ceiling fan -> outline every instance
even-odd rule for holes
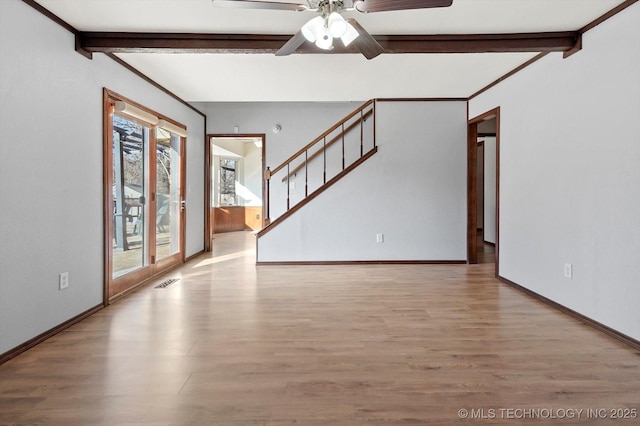
[[[354,18],[344,19],[341,14],[342,11],[355,11],[365,13],[443,7],[447,7],[452,5],[453,0],[308,0],[304,3],[262,0],[212,0],[214,6],[223,7],[301,11],[312,11],[320,14],[304,24],[300,30],[276,52],[276,56],[285,56],[291,54],[306,42],[314,43],[319,48],[327,51],[334,49],[334,39],[340,39],[344,47],[352,45],[368,59],[373,59],[385,50]]]

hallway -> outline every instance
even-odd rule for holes
[[[180,278],[177,282],[157,290],[152,283],[0,366],[0,424],[9,424],[248,425],[440,425],[460,422],[460,410],[541,409],[639,409],[640,396],[640,353],[494,279],[494,264],[448,265],[255,266],[254,236],[247,232],[216,234],[212,252],[197,258],[163,278]],[[556,425],[587,421],[584,412],[581,419],[554,419]],[[497,411],[495,422],[514,423]],[[596,423],[627,424],[609,418]]]

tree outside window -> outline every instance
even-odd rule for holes
[[[220,159],[220,206],[232,206],[237,205],[236,189],[237,171],[237,167],[238,161],[230,159]]]

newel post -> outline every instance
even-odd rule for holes
[[[268,225],[270,222],[270,186],[271,172],[270,167],[267,167],[264,173],[265,185],[266,189],[265,194],[265,225]]]

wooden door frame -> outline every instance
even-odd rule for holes
[[[186,210],[181,210],[180,221],[180,252],[159,261],[150,258],[147,266],[114,280],[112,276],[113,262],[112,242],[113,228],[113,208],[111,200],[112,187],[113,141],[112,131],[114,110],[113,105],[115,101],[123,101],[178,126],[187,129],[184,125],[147,107],[104,87],[103,92],[103,223],[104,238],[103,247],[104,252],[103,287],[103,306],[108,306],[111,301],[129,292],[148,280],[164,272],[177,264],[185,262],[186,254]],[[186,138],[180,136],[180,202],[185,199],[186,169]],[[151,229],[151,223],[155,223],[156,210],[155,199],[155,189],[151,189],[152,198],[145,195],[149,200],[148,205],[148,215],[150,219],[146,225]],[[157,140],[154,131],[156,127],[152,125],[149,128],[150,139],[149,144],[149,151],[155,153]],[[148,247],[155,247],[155,232],[150,232],[148,238]],[[156,163],[152,161],[149,165],[149,176],[155,176]]]
[[[167,270],[177,263],[182,263],[186,262],[186,201],[183,208],[182,202],[186,200],[186,144],[187,138],[180,136],[179,152],[180,164],[179,188],[178,201],[180,205],[180,253],[175,254],[159,260],[155,259],[155,263],[156,269],[160,272]],[[152,246],[156,247],[156,233],[152,233],[154,241]],[[154,220],[157,220],[157,211],[154,211]],[[151,166],[155,169],[157,166],[157,161]],[[157,175],[156,170],[152,170],[153,176]],[[158,209],[154,198],[154,209]],[[153,142],[157,145],[157,139]],[[153,151],[156,152],[155,146]],[[151,247],[151,239],[149,244]]]
[[[495,248],[495,275],[498,276],[499,272],[499,222],[500,178],[500,107],[495,108],[468,120],[467,129],[467,181],[468,185],[467,204],[467,260],[469,264],[476,264],[478,260],[477,249],[477,151],[478,123],[491,119],[495,117],[496,123],[496,218],[495,231],[496,235]]]
[[[212,180],[213,176],[211,172],[212,164],[211,138],[258,138],[262,140],[261,161],[262,173],[261,171],[262,181],[262,224],[264,225],[266,220],[265,215],[266,208],[265,201],[265,186],[264,171],[266,168],[266,133],[223,133],[219,134],[213,133],[207,133],[205,140],[205,210],[204,214],[205,218],[205,251],[209,253],[212,249],[213,228],[212,223],[212,203],[211,194],[213,185]]]
[[[481,229],[484,231],[484,188],[485,184],[483,175],[482,184],[482,189],[483,193],[482,202],[476,204],[476,209],[483,212],[482,216],[483,224],[476,223],[476,230]],[[482,163],[482,174],[484,174],[485,167],[486,167],[485,163],[484,154],[484,141],[478,141],[476,147],[476,151],[477,153],[482,146],[483,150],[483,155],[481,165]],[[477,177],[480,176],[479,169],[476,174]],[[482,137],[478,132],[477,138]]]

